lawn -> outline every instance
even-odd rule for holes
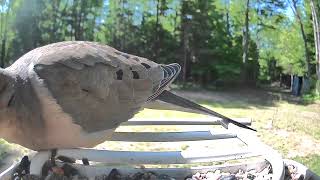
[[[320,174],[320,103],[315,102],[307,104],[303,103],[299,98],[293,97],[284,92],[269,90],[245,89],[238,90],[208,91],[203,90],[199,91],[178,91],[177,93],[194,100],[205,106],[230,117],[244,117],[251,118],[253,122],[252,126],[258,130],[258,135],[262,141],[271,146],[282,154],[284,158],[292,159],[302,163],[308,167],[317,174]],[[193,118],[201,116],[201,115],[171,111],[164,111],[146,109],[136,115],[136,117],[151,118]],[[148,147],[154,150],[161,150],[161,148],[151,143],[141,143],[134,145],[129,143],[121,147],[115,142],[107,142],[97,146],[98,148],[136,150],[142,150]],[[18,146],[7,144],[3,146],[3,141],[0,141],[0,158],[5,155],[4,151],[9,153]],[[181,144],[175,144],[169,147],[172,149],[186,149],[189,145]],[[141,131],[145,130],[138,127],[134,127],[129,130]],[[177,130],[176,127],[166,127],[168,131]],[[28,152],[19,146],[20,152],[26,153]],[[164,128],[160,126],[153,129]]]
[[[271,146],[282,154],[284,158],[293,159],[304,164],[317,174],[320,174],[320,103],[316,102],[305,104],[301,99],[291,96],[284,92],[268,90],[263,90],[244,89],[237,91],[233,90],[212,92],[202,91],[196,93],[187,91],[179,91],[178,93],[190,98],[213,110],[230,117],[247,117],[253,119],[253,127],[258,130],[258,135],[263,142]],[[137,117],[160,117],[167,118],[174,117],[193,118],[201,115],[169,111],[143,110]]]

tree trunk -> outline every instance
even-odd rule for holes
[[[79,29],[78,31],[78,12],[77,8],[78,4],[78,0],[74,0],[73,3],[73,36],[74,40],[79,40],[78,33]]]
[[[292,7],[291,7],[294,13],[297,18],[298,22],[300,26],[300,29],[301,33],[304,43],[305,55],[305,59],[307,66],[307,75],[306,73],[307,78],[309,78],[311,74],[311,69],[310,60],[307,44],[307,37],[305,31],[304,25],[303,24],[302,19],[297,7],[297,1],[295,0],[291,0],[292,2]]]
[[[249,6],[250,0],[247,0],[246,4],[245,17],[245,22],[243,30],[243,48],[242,65],[242,80],[245,84],[247,83],[248,67],[248,59],[249,41]]]
[[[6,40],[4,39],[2,39],[1,50],[0,65],[1,68],[4,68],[5,64],[5,57],[6,51],[5,53],[6,49]]]
[[[183,83],[185,83],[187,82],[189,71],[188,73],[190,62],[190,34],[190,27],[191,25],[187,17],[188,5],[188,1],[183,1],[181,7],[182,5],[181,11],[181,15],[180,13],[181,19],[181,32],[182,30],[181,36],[181,40],[183,51],[182,76]]]
[[[8,25],[9,13],[11,9],[12,3],[10,0],[9,3],[5,5],[7,5],[7,7],[6,12],[4,17],[4,14],[1,14],[1,25],[0,36],[2,40],[1,45],[0,65],[1,68],[4,68],[5,64],[6,54],[7,54],[6,49],[6,42],[7,44],[6,38],[7,40]]]
[[[153,53],[154,53],[153,57],[156,62],[159,55],[159,43],[160,37],[159,33],[160,29],[159,19],[160,13],[160,0],[157,0],[156,12],[156,16],[155,31],[155,36]]]
[[[316,62],[317,68],[316,66],[318,80],[320,80],[320,32],[319,21],[317,11],[314,0],[310,0],[310,3],[312,15],[313,28],[314,34],[315,49],[316,57]]]
[[[316,72],[317,76],[316,91],[317,94],[320,94],[320,28],[319,23],[320,23],[318,18],[320,7],[319,8],[320,3],[318,3],[316,4],[314,0],[310,0],[310,4],[312,15],[313,28],[314,36],[315,49],[316,59]]]
[[[230,3],[229,1],[225,1],[225,5],[226,17],[226,28],[227,34],[230,38],[231,36],[231,29],[230,14]]]
[[[189,62],[190,53],[188,52],[190,52],[189,45],[189,26],[186,21],[185,23],[184,21],[183,27],[182,25],[183,29],[183,49],[184,53],[183,64],[183,82],[186,83],[187,81],[187,74]]]

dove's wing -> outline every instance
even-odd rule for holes
[[[88,42],[69,42],[65,43],[60,43],[47,46],[40,50],[42,54],[34,64],[34,70],[62,109],[66,113],[72,117],[74,123],[79,124],[86,132],[94,132],[102,130],[111,129],[117,127],[120,123],[128,120],[139,110],[142,104],[156,96],[164,90],[165,86],[175,78],[179,70],[178,65],[172,65],[168,66],[160,65],[146,59],[120,52],[110,47]]]

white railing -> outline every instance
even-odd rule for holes
[[[269,162],[273,170],[272,179],[283,179],[284,175],[284,166],[283,161],[280,155],[272,149],[260,142],[255,133],[248,130],[239,128],[230,124],[228,129],[220,133],[216,133],[211,129],[204,131],[163,132],[116,132],[113,136],[112,141],[135,142],[171,142],[192,141],[213,140],[236,139],[245,144],[245,148],[234,148],[230,150],[226,150],[220,151],[213,149],[208,152],[199,150],[195,151],[166,151],[162,152],[144,151],[119,151],[88,149],[59,149],[56,156],[65,156],[80,160],[85,158],[92,162],[104,163],[104,166],[100,166],[91,165],[87,166],[80,164],[73,164],[84,176],[93,177],[98,174],[105,174],[115,167],[121,173],[127,174],[142,171],[154,171],[160,173],[164,173],[175,178],[180,179],[191,173],[198,171],[204,171],[227,168],[228,171],[237,171],[240,167],[243,171],[252,168],[261,168],[266,167]],[[182,119],[150,120],[134,119],[122,124],[122,126],[171,125],[179,126],[190,125],[204,125],[209,126],[216,125],[220,125],[218,119],[212,118],[198,119],[188,120]],[[44,151],[35,154],[31,160],[31,165],[30,170],[32,174],[41,175],[41,170],[43,165],[50,157],[50,152]],[[195,163],[201,163],[252,158],[251,157],[261,157],[254,162],[236,163],[227,165],[213,166],[200,166]],[[171,164],[189,164],[188,168],[131,168],[127,165],[169,165]],[[252,124],[249,119],[241,118],[236,120],[247,125]],[[11,168],[8,171],[0,175],[1,180],[8,176],[11,172]],[[116,165],[123,165],[118,167]]]

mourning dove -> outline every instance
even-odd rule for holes
[[[12,142],[34,150],[61,148],[92,147],[109,139],[116,128],[122,123],[129,119],[142,108],[160,98],[166,102],[173,103],[165,96],[179,97],[165,90],[168,85],[176,78],[182,68],[177,64],[161,65],[144,58],[124,53],[108,46],[91,42],[71,41],[69,42],[60,42],[37,48],[24,55],[9,67],[0,70],[0,137]],[[187,108],[191,104],[178,99],[178,105]],[[192,110],[211,114],[196,107],[191,105]],[[230,122],[227,118],[223,120]]]

